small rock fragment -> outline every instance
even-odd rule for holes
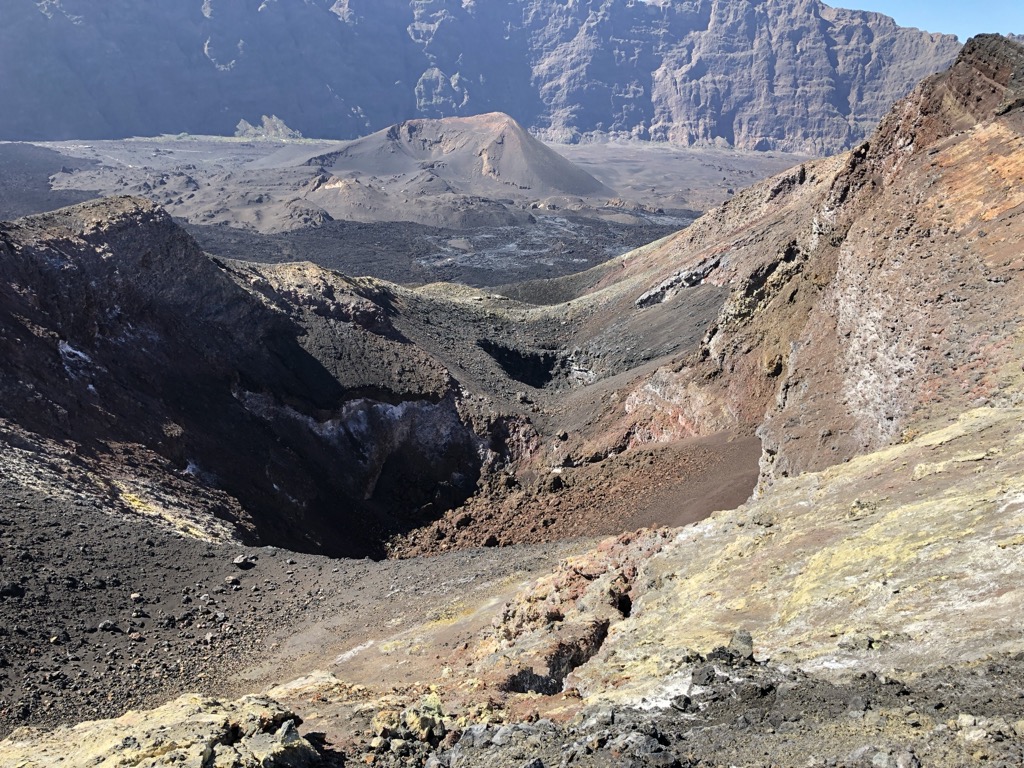
[[[25,597],[25,590],[23,586],[15,582],[8,582],[0,585],[0,597],[10,597],[19,599]]]
[[[250,556],[242,554],[235,557],[232,562],[235,566],[243,570],[246,570],[255,567],[255,562]]]
[[[975,726],[978,720],[972,715],[965,713],[960,713],[957,718],[956,724],[959,728],[964,729],[970,728]]]
[[[692,684],[700,686],[707,686],[714,682],[716,678],[716,672],[713,665],[707,665],[695,670],[692,674]]]
[[[865,633],[861,632],[854,632],[844,635],[838,642],[838,646],[845,650],[858,650],[862,651],[871,649],[875,643],[874,639]]]
[[[686,713],[694,711],[698,709],[693,703],[690,697],[684,694],[680,694],[672,698],[670,702],[670,707],[678,711]]]
[[[737,630],[732,636],[728,648],[734,655],[742,659],[753,660],[753,641],[750,632],[745,630]]]
[[[869,702],[864,696],[856,695],[849,699],[847,709],[850,712],[863,712],[869,709]]]

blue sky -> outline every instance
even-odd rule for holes
[[[985,0],[973,2],[958,0],[824,0],[830,6],[881,12],[894,18],[898,24],[936,32],[955,34],[964,42],[973,35],[984,32],[1015,33],[1024,34],[1024,0]]]

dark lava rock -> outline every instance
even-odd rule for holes
[[[692,677],[692,681],[694,685],[703,686],[707,686],[716,681],[717,674],[713,665],[707,665],[694,670]]]
[[[22,585],[15,582],[6,582],[0,586],[0,597],[21,598],[25,597],[26,591]]]

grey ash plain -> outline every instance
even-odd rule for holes
[[[437,216],[451,225],[435,226],[399,220],[363,221],[322,219],[310,224],[295,220],[281,205],[260,206],[261,197],[284,186],[296,191],[314,171],[300,164],[308,157],[335,149],[338,143],[307,140],[255,141],[219,137],[165,136],[122,140],[0,144],[0,156],[9,168],[25,167],[23,171],[0,179],[0,216],[7,218],[40,212],[105,194],[140,194],[165,206],[206,251],[220,256],[265,263],[307,260],[348,275],[368,275],[404,284],[458,282],[482,288],[577,273],[681,229],[705,210],[723,202],[744,186],[802,162],[806,155],[713,148],[684,148],[638,141],[548,146],[611,188],[605,199],[545,200],[530,196],[530,190],[500,204],[500,220],[482,225],[460,224],[460,217],[445,209]],[[200,179],[203,190],[172,190],[167,179],[184,174]],[[284,165],[290,171],[301,169],[298,179],[282,181],[278,167],[268,166],[267,159],[291,156],[297,159]],[[466,203],[467,209],[495,209],[495,201],[481,196]],[[255,226],[250,213],[262,207],[271,209],[262,226]],[[245,201],[236,209],[218,210],[224,196]],[[400,206],[380,217],[398,219],[404,214]]]

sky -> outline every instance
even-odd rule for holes
[[[962,43],[977,33],[990,32],[1024,34],[1024,0],[984,0],[972,2],[965,0],[824,0],[830,6],[881,12],[894,18],[899,25],[919,28],[931,32],[939,32],[957,35]]]

